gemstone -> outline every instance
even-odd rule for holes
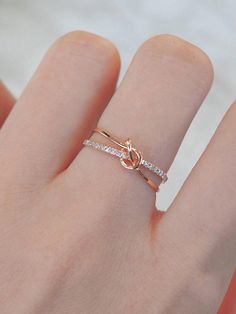
[[[116,156],[123,159],[128,159],[128,154],[123,151],[117,149],[113,147],[107,146],[103,144],[97,143],[91,140],[85,139],[87,140],[84,140],[83,144],[87,146],[90,146],[96,149]],[[146,168],[155,173],[160,177],[162,178],[162,183],[166,182],[168,178],[165,172],[153,164],[143,159],[142,159],[140,163],[142,165]]]

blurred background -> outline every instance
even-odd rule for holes
[[[0,77],[12,91],[16,97],[18,97],[50,44],[58,37],[67,32],[77,29],[87,30],[101,35],[113,41],[120,51],[122,62],[121,79],[136,50],[144,40],[156,34],[169,33],[179,36],[201,47],[210,57],[213,63],[215,71],[215,79],[212,90],[201,108],[184,140],[177,157],[169,173],[169,181],[163,186],[158,198],[158,207],[167,208],[179,189],[209,141],[223,115],[236,96],[235,86],[236,66],[235,58],[236,52],[236,20],[235,16],[236,8],[236,2],[232,0],[177,0],[118,0],[53,0],[49,1],[15,0],[0,0]]]

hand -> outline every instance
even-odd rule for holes
[[[115,91],[119,68],[119,54],[110,42],[100,37],[84,32],[73,32],[61,38],[51,47],[28,85],[4,123],[0,133],[0,206],[1,210],[0,231],[0,314],[28,313],[133,314],[192,314],[217,313],[236,266],[236,169],[235,165],[236,155],[236,104],[230,108],[209,145],[167,213],[163,216],[155,208],[155,193],[135,171],[124,169],[116,158],[82,145],[96,125],[121,139],[130,138],[148,159],[167,171],[171,164],[187,129],[210,87],[213,76],[212,66],[207,56],[198,48],[178,38],[168,35],[157,36],[146,41],[138,51],[120,87]],[[231,287],[221,313],[236,313],[235,294]],[[3,97],[0,102],[3,120],[10,110],[13,101],[2,85]],[[108,143],[98,135],[92,135],[97,140]]]

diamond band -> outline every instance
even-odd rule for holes
[[[118,157],[122,166],[127,169],[134,170],[142,177],[153,190],[159,191],[159,184],[154,181],[148,177],[146,175],[141,168],[145,168],[154,173],[161,179],[161,183],[165,183],[168,178],[166,173],[158,167],[152,163],[144,159],[143,158],[141,152],[134,147],[133,146],[132,142],[129,138],[123,142],[117,140],[113,137],[107,132],[96,127],[93,131],[98,133],[112,142],[117,145],[120,149],[101,144],[89,139],[84,140],[83,144],[86,146],[89,146],[93,148],[112,155]]]
[[[91,140],[87,140],[87,139],[82,143],[87,146],[91,146],[96,149],[116,156],[120,158],[126,158],[127,155],[123,152],[119,150],[112,147],[107,146],[103,144],[97,143]]]
[[[142,178],[146,181],[149,186],[157,192],[159,189],[159,184],[154,181],[148,177],[144,173],[140,168],[143,167],[156,174],[161,179],[161,183],[166,182],[168,178],[166,173],[158,167],[152,163],[143,159],[142,155],[140,151],[133,147],[132,140],[128,139],[123,142],[117,140],[113,137],[107,132],[96,127],[93,131],[98,133],[109,140],[117,145],[120,149],[101,144],[89,139],[84,140],[83,144],[90,147],[115,156],[119,158],[121,164],[124,168],[132,170],[136,170]]]
[[[88,139],[87,139],[85,140],[84,140],[83,144],[87,146],[90,146],[96,149],[121,158],[127,159],[128,158],[128,154],[122,151],[112,147],[99,143],[93,141]],[[162,170],[150,162],[147,161],[143,159],[141,159],[140,165],[141,165],[158,175],[162,180],[162,184],[166,182],[168,178],[166,173]]]

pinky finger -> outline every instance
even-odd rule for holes
[[[5,85],[0,80],[0,129],[3,124],[11,110],[15,102],[15,100],[14,98]]]

